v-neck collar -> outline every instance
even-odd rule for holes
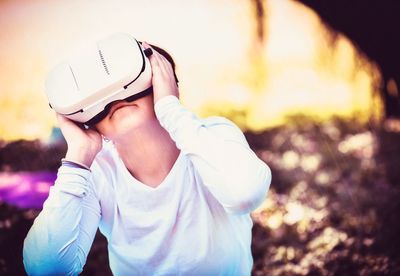
[[[113,148],[114,153],[116,156],[118,161],[123,174],[124,174],[124,178],[129,180],[130,183],[136,188],[143,190],[151,191],[155,191],[160,190],[167,186],[168,186],[171,181],[170,180],[176,173],[180,164],[184,158],[184,154],[181,150],[179,154],[172,167],[169,172],[159,185],[155,186],[157,187],[152,187],[142,182],[133,176],[126,167],[123,161],[114,146]]]

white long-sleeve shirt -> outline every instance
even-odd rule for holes
[[[167,130],[181,152],[169,173],[157,188],[148,187],[132,176],[124,165],[112,143],[105,143],[90,170],[60,166],[55,184],[51,189],[42,211],[36,219],[24,242],[24,264],[29,275],[57,274],[77,275],[82,271],[97,229],[107,238],[110,267],[114,275],[250,275],[253,262],[250,246],[252,222],[249,213],[264,200],[271,181],[271,172],[267,165],[258,158],[250,148],[241,130],[227,119],[220,117],[199,118],[182,106],[176,97],[168,96],[159,100],[155,106],[156,115],[162,126]]]

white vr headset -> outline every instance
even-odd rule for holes
[[[152,93],[151,68],[148,58],[152,53],[151,49],[144,50],[139,42],[133,37],[127,34],[115,34],[98,42],[90,49],[54,67],[49,73],[45,85],[45,90],[50,106],[58,113],[74,121],[90,126],[95,124],[102,120],[108,113],[112,103],[118,100],[132,101]]]

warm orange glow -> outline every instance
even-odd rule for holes
[[[55,120],[43,93],[43,82],[48,69],[62,59],[81,48],[83,43],[92,41],[114,32],[128,32],[143,40],[160,45],[171,52],[177,62],[182,99],[187,106],[202,116],[219,114],[231,117],[243,128],[257,130],[284,123],[287,115],[302,113],[322,119],[335,115],[352,116],[357,113],[361,120],[369,120],[371,116],[380,117],[382,107],[376,96],[375,89],[379,76],[377,69],[360,55],[346,38],[341,36],[334,46],[325,43],[328,32],[314,13],[295,2],[289,1],[271,0],[267,2],[268,16],[265,23],[267,38],[264,47],[255,48],[254,20],[249,3],[241,1],[160,1],[156,3],[139,1],[38,1],[9,1],[0,2],[0,83],[0,105],[2,114],[0,118],[0,139],[11,140],[21,138],[31,139],[48,137]]]
[[[237,119],[242,127],[254,130],[259,130],[284,123],[286,116],[300,114],[312,116],[318,119],[326,119],[333,115],[348,117],[357,115],[358,119],[364,122],[373,118],[380,118],[382,114],[382,105],[376,96],[376,88],[379,81],[379,73],[375,66],[358,53],[348,39],[340,35],[334,46],[326,43],[329,32],[321,23],[315,13],[295,2],[272,0],[268,2],[268,40],[262,53],[249,61],[236,79],[231,78],[231,83],[225,84],[226,89],[220,89],[226,93],[212,104],[211,114],[217,110],[222,114],[231,114],[233,110],[240,114],[247,114],[246,119]],[[247,81],[255,76],[265,78],[261,81]],[[237,105],[236,97],[242,98],[246,101]]]

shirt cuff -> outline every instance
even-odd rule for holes
[[[175,96],[173,95],[169,95],[160,99],[155,103],[154,108],[156,116],[159,120],[161,120],[171,107],[172,107],[180,103],[179,99]]]

